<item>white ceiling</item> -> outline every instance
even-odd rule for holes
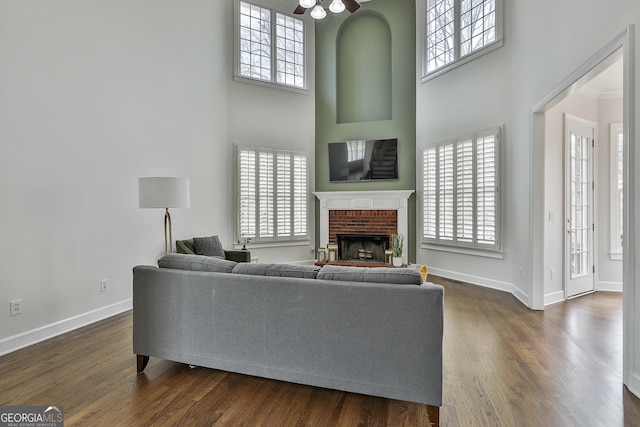
[[[578,92],[596,99],[601,99],[618,98],[622,97],[623,91],[623,61],[621,57],[620,59],[577,90]]]

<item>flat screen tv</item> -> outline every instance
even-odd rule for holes
[[[396,137],[391,139],[361,140],[352,141],[332,142],[328,144],[329,154],[330,182],[356,182],[383,180],[398,180],[398,141]]]

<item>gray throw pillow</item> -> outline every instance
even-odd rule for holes
[[[317,275],[317,279],[345,281],[394,284],[413,285],[420,285],[422,282],[422,276],[420,272],[411,268],[383,268],[350,267],[330,265],[326,265],[321,268]]]
[[[231,273],[237,263],[233,261],[223,259],[216,257],[201,256],[201,255],[186,254],[170,253],[172,254],[167,254],[158,260],[158,266],[161,268],[166,268],[197,271],[216,272]]]
[[[194,237],[193,240],[195,252],[198,255],[225,257],[225,253],[221,243],[218,236],[202,237]]]

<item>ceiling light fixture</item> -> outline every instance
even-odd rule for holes
[[[299,3],[300,6],[304,8],[311,8],[315,6],[316,4],[316,0],[300,0]]]
[[[333,0],[329,7],[329,10],[334,13],[340,13],[344,11],[345,10],[345,6],[342,0]]]
[[[317,4],[312,10],[310,14],[312,18],[319,20],[325,18],[327,14],[323,7],[319,4]]]
[[[318,20],[326,17],[327,13],[323,5],[324,4],[329,2],[329,0],[299,0],[299,4],[296,8],[293,13],[300,16],[310,9],[311,11],[311,17]],[[355,0],[331,0],[328,10],[335,14],[339,14],[347,9],[351,14],[360,8],[360,4]]]

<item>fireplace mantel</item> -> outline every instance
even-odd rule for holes
[[[329,210],[397,210],[398,232],[402,234],[407,238],[408,234],[408,199],[415,190],[383,190],[381,191],[347,191],[325,192],[315,192],[314,194],[320,202],[320,216],[319,220],[320,232],[320,246],[326,245],[329,240]],[[403,254],[403,262],[407,263],[407,246],[408,240],[405,240],[405,250]]]

